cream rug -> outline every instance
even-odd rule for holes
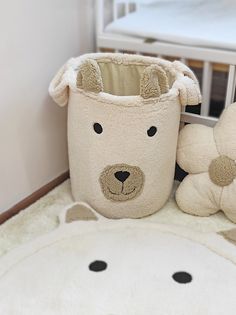
[[[99,216],[90,208],[81,203],[64,210],[60,217],[60,226],[51,232],[11,251],[2,257],[0,263],[0,314],[13,315],[76,315],[174,315],[235,315],[236,303],[235,295],[236,289],[236,257],[235,244],[224,235],[213,233],[201,233],[180,226],[154,223],[147,220],[109,220]],[[84,221],[85,214],[90,221]],[[77,220],[71,222],[72,217]],[[228,233],[230,237],[236,235]]]
[[[32,205],[8,221],[0,227],[0,255],[2,255],[21,244],[25,243],[53,230],[58,226],[58,216],[63,208],[73,202],[70,187],[70,181],[68,180]],[[165,207],[155,214],[142,220],[146,221],[176,225],[184,226],[197,231],[208,232],[214,232],[231,229],[235,227],[235,224],[231,223],[221,212],[210,217],[198,217],[189,215],[182,212],[178,209],[172,194],[170,199],[165,206]],[[173,194],[178,184],[177,182],[176,182],[174,186]]]

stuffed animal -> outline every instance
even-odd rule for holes
[[[63,211],[60,219],[61,223],[58,229],[10,252],[0,260],[0,314],[49,315],[69,314],[92,315],[157,315],[161,314],[170,315],[197,315],[201,314],[214,315],[235,315],[236,303],[235,293],[236,289],[236,230],[227,231],[218,234],[212,233],[201,234],[181,227],[163,225],[140,220],[109,220],[101,217],[85,204],[81,203],[72,205]]]
[[[71,59],[59,72],[52,81],[49,91],[54,100],[61,106],[68,104],[68,137],[70,172],[73,196],[75,200],[85,202],[91,205],[96,211],[109,218],[136,218],[146,216],[155,212],[162,207],[168,198],[172,187],[175,167],[176,151],[181,106],[198,104],[200,100],[199,86],[196,78],[189,68],[177,61],[173,63],[156,58],[123,54],[106,54],[101,53],[85,55],[75,59]]]
[[[225,109],[215,127],[211,128],[206,126],[194,124],[185,126],[180,133],[177,152],[177,162],[189,174],[180,185],[176,193],[176,200],[180,208],[185,212],[196,215],[203,216],[208,216],[222,210],[230,220],[236,223],[236,127],[236,102]]]

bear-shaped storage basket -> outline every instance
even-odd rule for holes
[[[149,215],[160,209],[167,200],[171,191],[174,176],[177,141],[181,110],[181,106],[198,104],[201,98],[197,79],[188,67],[177,61],[171,62],[157,58],[136,55],[105,53],[83,55],[77,58],[70,59],[61,69],[52,81],[49,90],[51,96],[61,106],[68,105],[68,142],[70,170],[72,193],[75,200],[86,202],[97,211],[108,218],[137,218]]]

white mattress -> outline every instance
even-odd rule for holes
[[[178,0],[160,0],[153,4],[142,5],[139,11],[130,14],[113,22],[106,27],[106,32],[119,34],[130,35],[145,38],[151,38],[162,41],[187,45],[233,50],[236,50],[236,0],[210,0],[206,1],[200,0]]]

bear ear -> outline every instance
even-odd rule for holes
[[[51,82],[49,88],[49,93],[50,95],[57,104],[62,107],[66,105],[67,105],[69,96],[69,90],[68,83],[66,78],[67,68],[67,64],[66,64],[64,65],[63,65],[54,77]]]
[[[92,59],[86,59],[80,66],[78,70],[77,79],[77,87],[86,91],[98,93],[102,91],[103,91],[103,85],[101,73],[100,69],[96,61]]]
[[[181,76],[174,84],[173,87],[177,88],[179,91],[179,96],[180,102],[182,106],[191,105],[197,105],[202,102],[201,101],[201,94],[198,80],[192,70],[184,64],[179,61],[173,61],[173,66]]]
[[[236,228],[233,228],[233,229],[220,232],[218,234],[222,236],[231,243],[235,245],[236,247]]]
[[[74,203],[62,211],[59,218],[61,224],[66,224],[71,223],[75,221],[97,221],[98,219],[93,210],[85,203]]]
[[[162,94],[166,93],[169,91],[169,87],[168,78],[166,72],[158,65],[149,65],[151,66],[147,66],[143,72],[140,82],[140,95],[145,99],[151,98],[158,97]]]

